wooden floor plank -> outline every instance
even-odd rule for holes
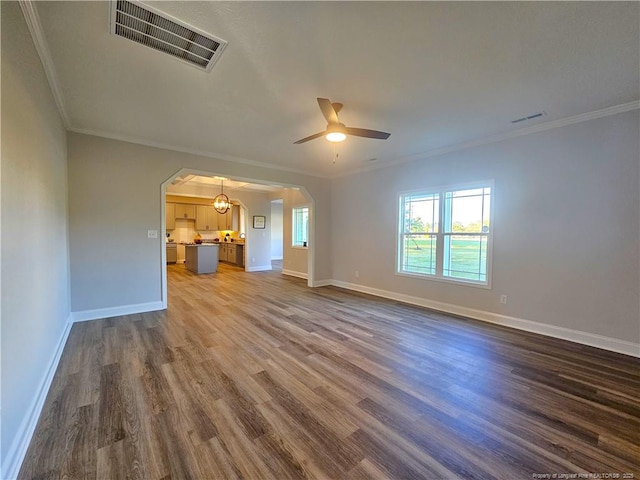
[[[23,479],[57,478],[226,479],[486,479],[530,479],[537,475],[606,475],[640,479],[640,360],[586,346],[449,315],[333,287],[309,289],[304,281],[272,272],[249,273],[222,263],[217,273],[197,276],[180,265],[168,266],[169,309],[74,324],[18,478]]]

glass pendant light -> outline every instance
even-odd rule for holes
[[[226,213],[229,209],[231,205],[228,197],[224,193],[223,188],[223,184],[224,180],[221,178],[221,193],[217,195],[214,199],[213,204],[214,209],[219,213],[222,214]]]

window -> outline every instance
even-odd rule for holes
[[[301,207],[294,207],[292,210],[292,224],[293,228],[292,239],[292,246],[307,247],[308,243],[308,232],[309,208],[305,206]]]
[[[416,193],[400,194],[400,219],[397,272],[403,274],[421,276],[441,280],[484,285],[490,285],[489,268],[491,241],[491,200],[492,186],[489,181],[479,185],[446,188]]]

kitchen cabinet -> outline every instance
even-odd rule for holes
[[[218,214],[212,206],[198,205],[196,208],[196,230],[201,231],[214,231],[219,230],[218,221]]]
[[[226,262],[234,263],[235,247],[234,245],[227,243],[220,243],[220,260]]]
[[[229,221],[229,213],[233,211],[230,208],[227,213],[223,214],[218,214],[218,222],[219,230],[232,230],[231,225]]]
[[[189,219],[196,220],[196,205],[181,204],[177,203],[179,204],[175,204],[175,218],[180,219]]]
[[[239,231],[239,223],[240,205],[234,205],[224,214],[218,214],[218,230],[228,230]]]
[[[220,247],[219,260],[236,265],[242,267],[244,266],[244,245],[239,245],[232,243],[220,243]]]
[[[175,221],[176,217],[175,208],[175,203],[166,203],[165,210],[165,230],[175,230]]]

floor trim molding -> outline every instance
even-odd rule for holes
[[[246,270],[247,272],[251,272],[268,271],[272,270],[272,266],[270,265],[265,265],[261,266],[255,266],[247,267]]]
[[[5,461],[2,465],[1,479],[16,479],[23,462],[34,433],[48,393],[72,327],[73,322],[69,316],[54,352],[54,354],[45,375],[31,404],[9,449]]]
[[[78,322],[100,319],[132,314],[163,310],[165,309],[162,301],[158,301],[156,302],[152,302],[114,307],[90,310],[71,312],[71,318],[73,323]]]
[[[451,314],[458,315],[534,333],[570,341],[627,355],[640,358],[640,344],[613,338],[524,319],[456,305],[398,293],[337,280],[332,280],[331,285],[342,288],[428,308]]]
[[[304,279],[308,279],[308,274],[303,272],[299,272],[290,270],[283,269],[281,273],[284,275],[286,275]]]

